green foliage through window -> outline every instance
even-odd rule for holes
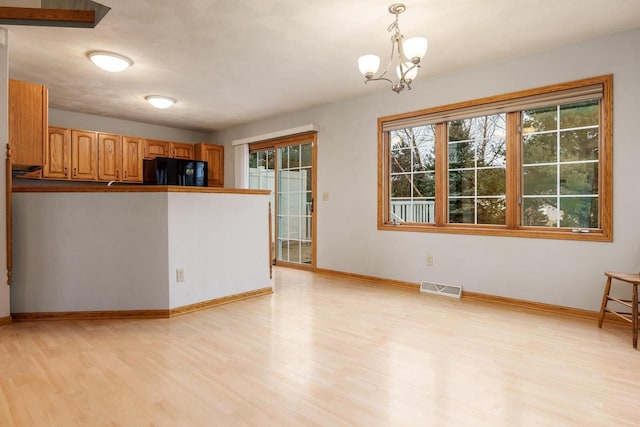
[[[589,101],[525,111],[522,113],[523,133],[522,143],[523,159],[523,190],[524,207],[522,211],[522,224],[529,226],[587,228],[599,228],[598,212],[599,128],[599,101]]]
[[[449,169],[448,180],[449,200],[448,219],[450,223],[482,224],[505,224],[506,168],[506,113],[452,121],[448,122],[448,151]]]

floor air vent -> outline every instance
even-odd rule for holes
[[[420,292],[432,293],[433,294],[442,295],[456,298],[460,298],[462,293],[462,286],[454,285],[443,284],[432,282],[426,282],[422,281],[420,288]]]

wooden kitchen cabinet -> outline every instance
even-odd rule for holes
[[[224,146],[212,144],[199,143],[195,145],[195,160],[203,160],[208,162],[208,186],[216,186],[220,187],[224,186]]]
[[[69,178],[70,153],[71,154],[70,148],[71,130],[69,129],[54,127],[49,127],[47,140],[44,146],[44,163],[42,171],[43,178],[61,179],[65,179]]]
[[[99,168],[98,179],[108,181],[142,182],[143,140],[139,138],[124,136],[114,134],[98,133],[98,148]]]
[[[170,157],[179,159],[194,160],[194,145],[192,144],[172,142],[171,145],[171,155]]]
[[[48,127],[48,137],[44,146],[44,161],[42,177],[52,179],[68,179],[88,181],[98,179],[98,153],[95,132],[77,130],[55,127]]]
[[[194,145],[192,144],[166,141],[146,139],[144,141],[145,146],[144,153],[144,159],[154,159],[157,157],[162,157],[183,159],[192,160],[194,159]]]
[[[122,139],[122,158],[123,180],[130,182],[143,182],[143,168],[144,146],[142,138],[123,136]]]
[[[98,180],[113,181],[120,181],[122,176],[122,139],[121,135],[98,133],[98,155],[99,159],[98,176]]]
[[[99,162],[98,155],[98,147],[96,143],[96,132],[76,130],[71,130],[71,179],[78,180],[98,180],[98,166]]]
[[[28,82],[9,79],[8,104],[9,109],[8,114],[9,122],[8,126],[9,142],[11,149],[11,158],[12,166],[19,168],[26,166],[43,166],[43,149],[48,133],[48,92],[45,86]],[[41,176],[39,171],[36,176]]]
[[[44,146],[44,163],[41,177],[48,179],[66,179],[88,181],[112,181],[138,183],[143,182],[143,159],[147,156],[152,159],[158,156],[172,157],[172,147],[174,143],[166,141],[146,140],[142,138],[112,134],[63,128],[51,126],[48,130]],[[194,145],[177,143],[179,148],[178,153],[183,158],[189,155],[189,149],[181,146],[189,146],[192,153]]]
[[[144,159],[154,159],[157,157],[171,157],[171,144],[169,141],[165,141],[145,139],[144,142]]]

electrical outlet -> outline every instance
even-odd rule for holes
[[[176,270],[176,278],[177,282],[183,282],[185,281],[184,272],[184,268],[180,268]]]
[[[433,266],[433,256],[429,254],[429,255],[426,256],[426,265],[429,266]]]

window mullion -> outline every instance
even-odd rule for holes
[[[435,195],[436,201],[435,222],[437,226],[443,226],[447,222],[448,190],[448,144],[447,127],[446,123],[437,123],[435,132],[436,142],[436,146],[435,150],[436,156],[436,182]]]
[[[522,204],[518,202],[522,195],[522,186],[521,181],[522,177],[521,156],[521,127],[520,112],[507,113],[506,124],[507,128],[506,137],[506,215],[506,224],[507,228],[514,229],[519,227],[520,223]]]
[[[390,221],[390,191],[391,179],[390,174],[391,170],[390,165],[390,149],[389,132],[381,132],[381,128],[379,125],[378,134],[378,195],[377,206],[378,228]]]
[[[560,135],[560,104],[556,108],[556,121],[557,125],[556,132],[556,205],[557,203],[556,212],[556,227],[559,228],[561,227],[561,220],[560,215],[561,209],[560,200],[561,174],[560,166],[561,160]]]

